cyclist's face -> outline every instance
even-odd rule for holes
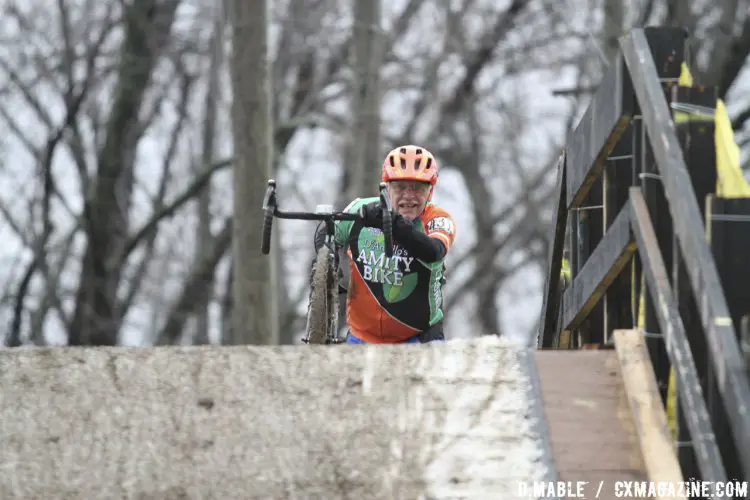
[[[408,180],[390,181],[388,185],[392,205],[395,210],[406,219],[413,220],[419,216],[423,211],[427,202],[431,187],[430,183]]]

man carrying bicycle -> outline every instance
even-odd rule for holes
[[[382,226],[382,213],[379,198],[357,198],[345,208],[344,212],[360,214],[361,220],[336,222],[335,240],[346,248],[350,263],[350,275],[346,311],[346,316],[349,329],[346,342],[354,344],[403,343],[444,341],[442,299],[444,260],[455,238],[456,232],[455,222],[449,213],[430,202],[438,177],[438,164],[430,152],[419,146],[407,145],[393,149],[385,158],[382,169],[382,179],[386,184],[394,212],[392,229],[394,248],[392,258],[386,256]],[[316,239],[316,252],[322,245],[323,231]]]

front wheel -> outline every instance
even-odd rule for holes
[[[325,245],[317,251],[310,287],[311,287],[308,309],[306,340],[307,344],[325,344],[328,336],[328,325],[333,305],[331,297],[335,295],[331,292],[336,284],[332,264],[332,255]]]
[[[264,255],[268,255],[270,250],[273,219],[273,212],[269,209],[264,211],[264,216],[262,232],[261,253]]]

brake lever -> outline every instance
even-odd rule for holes
[[[262,208],[265,212],[271,208],[275,214],[276,208],[276,202],[275,198],[276,182],[274,179],[269,179],[267,189],[264,198]]]
[[[390,197],[388,194],[386,185],[383,181],[380,184],[380,198],[381,206],[387,209],[387,211],[392,213],[392,207]]]

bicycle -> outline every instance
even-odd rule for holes
[[[338,336],[339,301],[338,294],[347,290],[339,285],[343,275],[340,265],[339,250],[343,247],[336,243],[334,238],[336,221],[356,221],[362,218],[357,214],[335,211],[328,205],[319,205],[314,212],[285,212],[279,209],[276,198],[276,183],[274,179],[269,179],[263,203],[264,216],[261,249],[262,254],[267,255],[270,251],[270,246],[273,218],[304,220],[315,220],[324,222],[326,229],[324,244],[318,250],[311,270],[309,299],[305,335],[302,341],[307,344],[339,344],[346,341]],[[386,256],[390,258],[393,254],[392,221],[392,208],[385,183],[380,183],[380,201],[383,218],[383,230]]]

